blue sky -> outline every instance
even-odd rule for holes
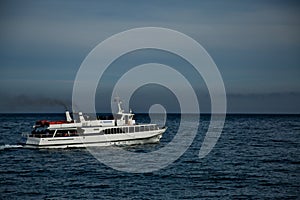
[[[73,82],[80,65],[89,52],[99,43],[112,35],[132,28],[150,26],[170,28],[184,33],[198,41],[208,52],[218,66],[223,78],[227,94],[229,112],[264,113],[300,113],[300,23],[300,3],[296,1],[0,1],[0,95],[0,112],[60,112],[64,110],[58,102],[70,104],[72,92]],[[134,63],[134,59],[129,58],[124,60],[127,64]],[[170,59],[169,64],[175,63],[174,59]],[[104,105],[98,109],[106,110]],[[110,71],[112,77],[115,71]],[[137,56],[135,59],[144,59]]]

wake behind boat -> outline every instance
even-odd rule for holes
[[[78,121],[72,119],[69,110],[65,112],[66,116],[66,120],[60,121],[53,121],[41,120],[36,122],[31,133],[23,133],[22,135],[24,143],[24,147],[33,148],[64,148],[79,147],[100,146],[123,145],[130,145],[152,143],[156,143],[160,141],[160,139],[167,128],[161,128],[154,124],[137,124],[133,118],[134,114],[130,112],[126,114],[121,107],[121,101],[118,101],[118,111],[113,119],[100,119],[90,120],[85,118],[82,112],[78,112]]]

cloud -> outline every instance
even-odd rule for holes
[[[26,94],[29,98],[43,96],[47,97],[56,96],[67,98],[71,96],[72,81],[75,77],[76,72],[85,57],[95,45],[112,35],[131,28],[149,26],[160,26],[177,30],[186,34],[195,39],[207,49],[217,64],[223,76],[225,85],[229,92],[242,95],[229,95],[232,100],[232,110],[239,111],[264,110],[278,110],[277,104],[281,103],[280,107],[285,108],[289,111],[297,110],[298,103],[293,99],[298,99],[298,95],[287,94],[291,91],[298,92],[299,86],[299,80],[300,22],[299,2],[293,1],[273,1],[272,3],[264,1],[225,1],[154,1],[150,3],[137,1],[92,1],[88,3],[81,1],[76,1],[71,4],[66,1],[29,1],[25,2],[11,1],[1,5],[0,20],[0,91],[3,96],[8,94],[15,98],[19,95]],[[264,92],[268,93],[277,92],[277,96],[268,95],[264,97],[274,103],[260,107],[262,94],[258,92]],[[1,98],[2,105],[9,103],[11,98]],[[254,92],[246,97],[241,94]],[[290,99],[291,103],[284,99]],[[2,110],[7,108],[2,106]]]
[[[275,93],[271,93],[265,92],[267,93],[255,93],[243,94],[235,93],[227,94],[228,104],[228,111],[234,113],[289,113],[300,114],[300,106],[298,102],[300,102],[300,92],[285,92],[281,93],[279,92]]]
[[[11,16],[7,15],[1,21],[1,27],[4,27],[1,32],[2,42],[6,41],[10,44],[18,45],[27,47],[33,45],[39,48],[62,47],[66,49],[79,48],[91,48],[103,40],[111,35],[134,27],[153,26],[161,26],[178,30],[194,37],[199,41],[211,46],[221,48],[254,48],[271,45],[292,45],[300,41],[299,12],[292,7],[283,7],[275,4],[266,6],[262,3],[248,3],[226,2],[226,4],[221,2],[207,3],[184,3],[174,4],[155,2],[151,4],[131,1],[126,3],[118,2],[111,3],[105,2],[97,3],[93,2],[89,5],[78,2],[74,4],[70,4],[54,2],[35,3],[28,6],[24,6],[21,10],[21,5],[15,5],[19,12]]]

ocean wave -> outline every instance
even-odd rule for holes
[[[20,145],[6,144],[4,145],[0,145],[0,150],[10,149],[17,148],[21,148],[24,146]]]

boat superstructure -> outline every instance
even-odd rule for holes
[[[121,106],[121,101],[118,101],[118,112],[112,117],[103,119],[89,119],[84,116],[82,112],[78,112],[78,120],[73,120],[68,110],[66,113],[66,120],[58,121],[53,121],[41,120],[36,122],[31,133],[24,133],[22,134],[25,147],[34,148],[62,148],[79,147],[100,146],[123,145],[131,145],[138,144],[155,143],[159,142],[162,135],[166,130],[166,127],[161,128],[155,124],[137,124],[133,118],[134,114],[131,112],[125,113]]]

